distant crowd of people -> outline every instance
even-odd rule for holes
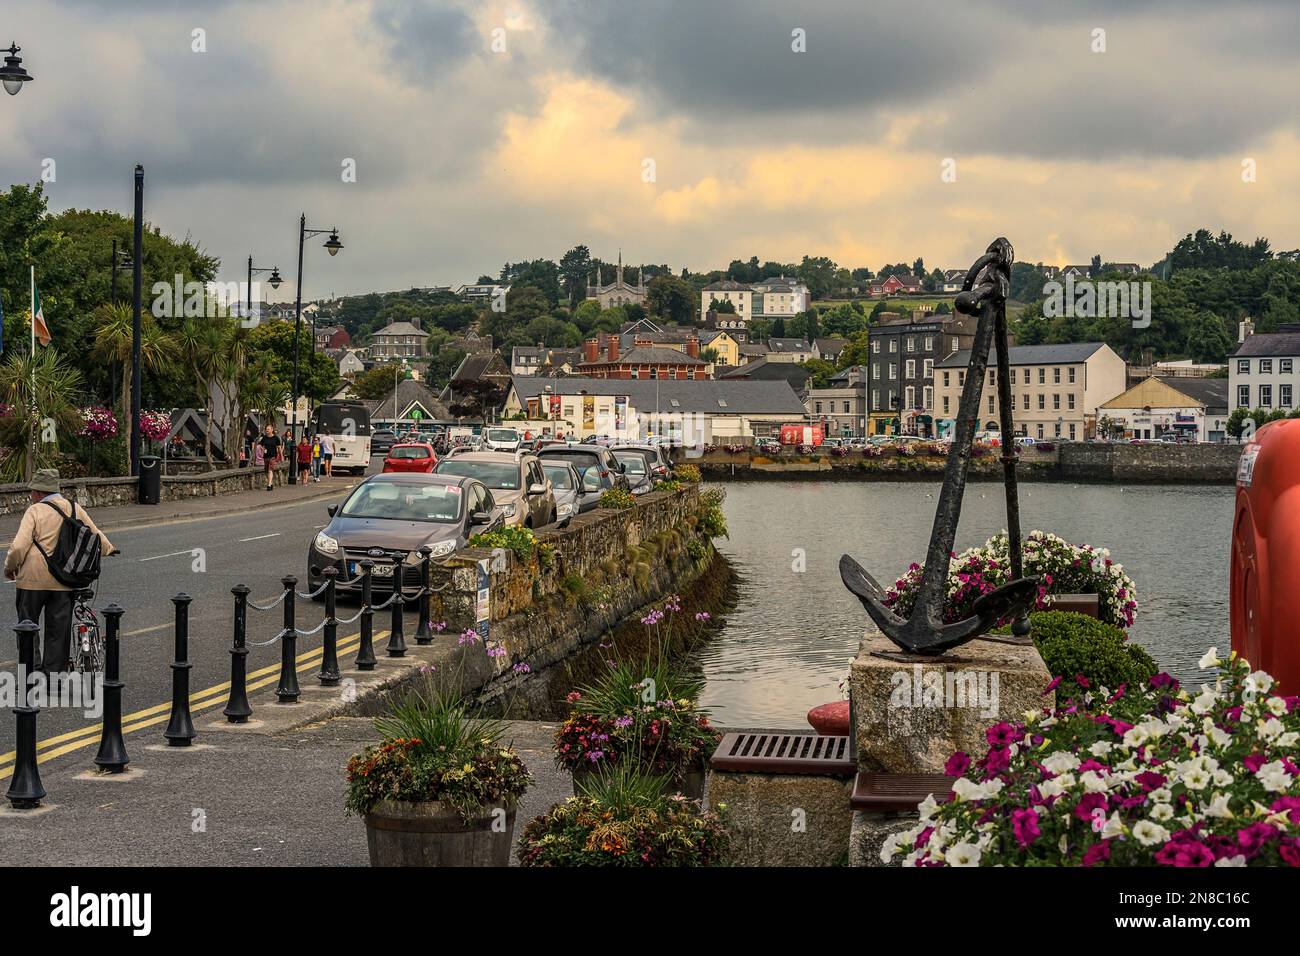
[[[251,461],[253,466],[263,469],[266,477],[266,491],[272,491],[277,483],[284,484],[284,472],[277,469],[277,465],[288,460],[290,454],[295,455],[298,474],[310,475],[310,480],[319,482],[322,475],[327,478],[332,477],[332,462],[335,451],[334,440],[327,434],[309,434],[305,432],[295,446],[290,429],[286,429],[282,434],[277,434],[273,426],[267,424],[262,435],[250,440],[246,439],[244,447],[241,451],[241,467],[247,467]]]

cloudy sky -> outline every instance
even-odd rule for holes
[[[485,0],[25,0],[5,4],[2,41],[16,40],[35,83],[0,104],[0,184],[35,181],[52,158],[51,206],[130,209],[133,164],[146,165],[148,218],[174,236],[190,235],[223,261],[223,279],[241,279],[247,255],[293,275],[299,212],[313,227],[339,227],[346,248],[335,260],[309,245],[304,296],[468,282],[510,260],[559,256],[580,242],[598,256],[710,269],[753,255],[778,261],[823,254],[850,268],[923,256],[930,267],[963,268],[999,233],[1010,237],[1020,259],[1061,263],[1103,258],[1149,264],[1198,225],[1225,228],[1241,238],[1268,235],[1276,250],[1300,247],[1300,133],[1295,92],[1300,75],[1300,6],[1289,0],[1223,3],[1182,0],[1092,0],[1088,2],[799,0]],[[346,162],[355,161],[356,182],[343,181]]]

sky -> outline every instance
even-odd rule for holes
[[[1300,78],[1300,3],[1191,0],[963,0],[801,0],[530,0],[442,2],[411,0],[25,0],[5,4],[0,41],[15,40],[34,82],[0,104],[0,186],[46,178],[51,208],[131,209],[133,165],[146,170],[146,218],[174,237],[189,236],[222,261],[220,279],[242,280],[248,255],[287,276],[275,300],[293,296],[299,213],[312,229],[338,227],[345,249],[331,260],[313,239],[306,250],[303,297],[468,283],[510,261],[561,255],[581,243],[596,257],[709,270],[752,256],[779,261],[826,255],[848,269],[923,258],[928,268],[966,268],[999,234],[1009,237],[1020,260],[1064,264],[1103,259],[1153,264],[1183,235],[1201,226],[1270,239],[1277,250],[1300,247],[1300,120],[1294,91]]]

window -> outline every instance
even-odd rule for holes
[[[1037,438],[1041,440],[1045,437],[1044,432],[1044,425],[1040,423],[1037,426]]]
[[[1292,374],[1293,360],[1291,359],[1279,359],[1280,373],[1285,374]]]
[[[1045,368],[1038,368],[1038,384],[1045,384]]]
[[[897,364],[891,362],[888,366],[888,378],[894,381],[897,377]]]
[[[1023,371],[1023,382],[1025,385],[1029,385],[1031,381],[1031,374],[1030,369],[1026,368]]]
[[[990,369],[988,373],[988,384],[991,386],[996,384],[995,371]]]
[[[930,386],[923,386],[923,404],[927,411],[933,409],[933,388]]]
[[[822,411],[822,402],[818,400],[815,404],[815,413],[820,414]]]
[[[898,341],[896,337],[892,337],[889,341],[889,353],[896,353],[898,350]]]
[[[879,346],[880,345],[879,340],[872,340],[871,343],[871,350],[873,354],[879,354],[880,349]]]
[[[923,362],[923,378],[928,379],[933,379],[933,371],[934,361],[931,359],[925,359]]]
[[[1074,410],[1076,406],[1076,397],[1074,393],[1069,393],[1067,396],[1068,401],[1067,406],[1069,410]]]
[[[1054,436],[1058,438],[1061,436],[1061,423],[1057,422],[1054,427]]]
[[[1069,427],[1069,437],[1071,441],[1075,440],[1076,436],[1076,423],[1070,423],[1068,427]]]
[[[1058,410],[1061,408],[1060,395],[1059,393],[1053,393],[1053,410]]]
[[[1237,370],[1239,374],[1250,374],[1250,363],[1249,359],[1240,359],[1237,364]]]
[[[843,406],[843,413],[847,414],[850,413],[850,402],[846,400],[842,402]]]
[[[959,349],[959,342],[958,338],[954,337],[951,340],[951,346],[950,351],[954,352]]]
[[[1249,385],[1242,384],[1238,386],[1237,408],[1248,408],[1250,404],[1249,395]]]
[[[945,395],[942,402],[943,408],[943,413],[946,415],[950,414],[950,400],[949,396]]]
[[[1264,408],[1272,408],[1272,385],[1259,385],[1259,394],[1260,406]]]
[[[1068,382],[1073,385],[1076,381],[1076,371],[1075,367],[1071,366],[1068,370]]]
[[[1023,400],[1022,404],[1023,410],[1028,411],[1030,408],[1030,396],[1028,393],[1024,393],[1022,397]]]
[[[934,350],[933,346],[934,344],[932,335],[926,335],[924,338],[924,350],[927,352],[931,352]]]
[[[916,344],[914,336],[908,336],[906,340],[906,350],[909,352],[915,352],[916,348],[915,347]]]
[[[944,387],[950,387],[950,373],[947,371],[943,371],[943,383]]]
[[[1045,410],[1045,397],[1044,393],[1039,393],[1037,397],[1038,401],[1037,402],[1038,410]]]
[[[910,379],[915,378],[916,363],[914,359],[907,359],[905,365],[905,378]]]
[[[1292,399],[1292,385],[1288,384],[1279,385],[1279,407],[1291,408],[1293,404]]]
[[[915,388],[909,385],[905,390],[905,407],[909,409],[915,408]]]
[[[871,395],[871,402],[872,410],[880,410],[879,391],[873,389]]]
[[[1272,359],[1261,359],[1259,363],[1259,370],[1261,374],[1272,374]]]
[[[995,410],[994,406],[995,404],[995,399],[993,395],[989,395],[987,404],[988,406],[988,413],[993,414]]]
[[[958,382],[957,380],[958,387],[964,386],[965,382],[965,371],[959,371],[958,374]]]
[[[1053,367],[1053,384],[1060,384],[1061,380],[1061,371],[1059,367]]]

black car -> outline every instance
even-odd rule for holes
[[[391,449],[393,445],[398,443],[398,437],[392,430],[386,429],[380,429],[372,432],[371,437],[371,451],[372,455],[386,455]]]
[[[571,445],[554,445],[543,447],[537,454],[543,463],[549,460],[563,460],[573,465],[582,481],[585,490],[602,492],[611,488],[619,488],[631,492],[631,485],[624,473],[622,465],[615,460],[609,449],[597,445],[575,444]]]
[[[356,487],[340,506],[330,506],[331,522],[315,536],[307,551],[308,589],[314,592],[324,580],[322,569],[332,566],[338,569],[337,590],[358,591],[361,580],[360,561],[373,560],[372,586],[380,590],[392,590],[394,556],[403,558],[403,587],[421,587],[418,548],[429,545],[434,559],[443,558],[463,547],[471,536],[504,527],[504,516],[486,485],[473,478],[441,474],[385,473],[371,476]]]

